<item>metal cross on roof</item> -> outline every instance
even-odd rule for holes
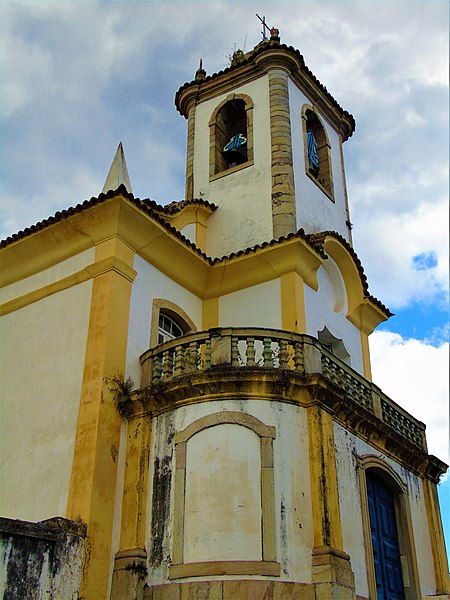
[[[256,15],[261,22],[263,26],[263,28],[261,32],[263,41],[264,40],[267,40],[266,30],[270,32],[271,30],[271,28],[267,25],[265,20],[265,16],[264,16],[261,18],[257,13]]]

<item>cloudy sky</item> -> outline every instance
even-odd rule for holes
[[[356,132],[344,146],[355,250],[363,263],[372,293],[397,314],[372,335],[373,380],[391,397],[427,424],[429,451],[448,462],[448,63],[448,0],[335,0],[258,2],[122,1],[61,1],[7,2],[1,3],[2,179],[0,238],[4,238],[59,211],[100,193],[119,140],[123,142],[134,195],[141,198],[149,197],[163,204],[184,198],[186,122],[176,111],[173,101],[177,87],[192,79],[201,57],[208,74],[225,68],[234,49],[250,50],[261,40],[260,24],[254,13],[265,15],[268,24],[279,28],[282,41],[299,49],[311,70],[344,108],[356,117]],[[439,487],[444,509],[448,515],[450,484],[448,480]]]

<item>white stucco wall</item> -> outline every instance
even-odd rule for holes
[[[417,556],[418,573],[421,587],[421,597],[436,593],[432,553],[422,483],[419,477],[413,474],[392,459],[384,455],[369,444],[335,423],[334,429],[340,505],[343,533],[344,550],[350,555],[353,571],[355,575],[356,593],[368,597],[367,572],[365,562],[365,555],[362,516],[361,500],[358,477],[357,458],[367,455],[374,455],[382,459],[396,472],[407,487],[408,501],[411,514],[412,528]]]
[[[363,375],[363,365],[360,332],[346,317],[348,305],[344,283],[335,262],[329,257],[318,270],[318,288],[317,292],[305,284],[304,288],[306,319],[306,333],[315,337],[326,327],[337,339],[342,339],[346,349],[350,356],[350,366]]]
[[[281,329],[281,302],[280,283],[278,278],[270,281],[235,292],[222,296],[219,300],[219,326],[224,327],[264,327]]]
[[[271,198],[271,149],[269,107],[268,78],[265,74],[258,79],[236,88],[233,93],[246,94],[252,98],[254,104],[253,113],[253,142],[254,164],[209,182],[210,130],[208,123],[215,108],[227,97],[228,93],[220,95],[197,106],[195,118],[194,167],[194,196],[204,198],[220,207],[208,220],[207,245],[207,253],[211,256],[222,256],[273,238]]]
[[[91,280],[28,305],[3,317],[1,321],[1,335],[3,350],[1,358],[2,435],[1,478],[2,500],[1,514],[8,517],[36,521],[56,516],[65,516],[83,372],[86,342],[89,320],[92,285]],[[34,283],[42,282],[50,273],[42,273],[43,277],[35,276]],[[23,292],[31,282],[20,282],[17,287]],[[60,264],[55,270],[60,278],[65,275]],[[53,272],[48,280],[56,276]],[[12,287],[9,293],[15,293]]]
[[[323,124],[326,129],[331,148],[332,173],[334,188],[334,202],[305,174],[305,161],[302,122],[302,108],[304,104],[312,104],[302,91],[289,79],[289,87],[292,145],[297,214],[297,228],[302,227],[308,233],[327,230],[337,231],[348,241],[348,231],[345,223],[346,219],[344,184],[342,174],[339,136],[322,115],[320,115]]]
[[[200,330],[202,319],[202,300],[178,284],[136,254],[134,264],[137,274],[132,286],[126,364],[126,377],[131,377],[137,389],[139,386],[141,375],[139,356],[150,348],[150,334],[153,299],[158,298],[169,300],[177,305],[186,312]]]
[[[256,400],[246,401],[229,399],[182,407],[156,417],[150,459],[147,541],[147,547],[152,547],[156,526],[152,521],[152,488],[155,461],[172,469],[171,489],[166,518],[163,556],[169,556],[172,549],[172,539],[174,492],[173,470],[175,465],[173,435],[194,421],[206,415],[225,410],[238,411],[253,415],[265,424],[276,427],[276,437],[273,444],[274,453],[275,504],[276,526],[277,560],[281,562],[281,580],[311,581],[310,563],[313,538],[307,426],[306,411],[300,407],[287,404]],[[244,427],[235,425],[230,439],[235,447],[231,450],[227,441],[228,430],[219,431],[223,424],[210,429],[205,442],[211,445],[211,456],[214,461],[220,460],[220,455],[215,454],[216,436],[228,448],[222,467],[228,466],[225,484],[233,476],[234,468],[240,468],[243,458],[248,459],[247,464],[253,465],[255,470],[259,470],[259,457],[252,457],[252,449],[259,454],[259,444],[253,444]],[[249,541],[244,539],[247,534],[245,529],[239,530],[231,525],[233,540],[242,549],[248,549],[247,559],[254,559],[254,537]],[[205,444],[197,444],[202,438],[197,438],[190,448],[188,443],[188,465],[202,467]],[[151,564],[150,558],[149,577],[154,584],[163,583],[167,575],[166,564]],[[198,558],[199,539],[188,540],[186,535],[185,544],[186,557]],[[251,473],[250,491],[260,473]],[[217,552],[229,552],[220,548],[220,540],[214,540]],[[195,532],[195,527],[188,527],[188,532],[201,537],[203,533]],[[201,528],[203,517],[201,513],[197,517],[197,528]],[[202,455],[194,455],[201,445]],[[208,514],[206,518],[211,525],[213,517]],[[219,527],[226,527],[226,523],[221,522]],[[236,452],[237,462],[232,459]],[[193,453],[189,459],[189,450]],[[236,510],[245,510],[238,506]],[[194,440],[200,433],[190,439]],[[189,483],[187,487],[189,499]]]

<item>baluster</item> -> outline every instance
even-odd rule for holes
[[[249,366],[254,366],[255,364],[255,352],[254,341],[255,341],[253,337],[249,337],[248,339],[247,337],[246,358],[246,365]]]
[[[156,355],[153,359],[153,373],[152,382],[155,384],[159,383],[161,377],[162,369],[161,361],[161,357],[160,355]]]
[[[174,357],[175,353],[173,349],[171,349],[168,353],[167,361],[168,363],[168,371],[169,377],[172,377],[173,376],[174,366]]]
[[[198,345],[196,341],[192,341],[189,346],[189,371],[193,371],[197,370],[197,366],[199,361],[198,349]]]
[[[279,360],[279,365],[280,369],[288,369],[288,365],[289,355],[287,347],[287,341],[285,340],[280,340],[279,345],[280,345]]]
[[[175,362],[175,366],[174,375],[178,375],[182,374],[184,366],[184,349],[182,345],[181,344],[177,346],[176,347]]]
[[[273,354],[271,344],[272,342],[270,338],[264,337],[263,340],[263,344],[264,348],[263,351],[264,367],[273,367]]]
[[[238,343],[239,340],[236,336],[232,335],[231,340],[231,362],[232,366],[239,366],[238,363],[239,354]]]
[[[170,376],[172,374],[169,369],[169,352],[166,348],[163,353],[162,360],[162,378],[166,378]]]
[[[303,351],[303,345],[299,342],[294,342],[294,367],[295,371],[299,372],[303,372],[304,370]]]
[[[205,369],[209,369],[211,366],[211,340],[209,336],[209,334],[206,340],[205,360],[204,367]]]

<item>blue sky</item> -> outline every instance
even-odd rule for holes
[[[0,238],[4,238],[59,211],[100,193],[119,140],[123,142],[134,195],[166,203],[184,197],[186,123],[173,106],[174,95],[179,86],[193,78],[201,57],[208,74],[224,68],[234,48],[251,49],[260,39],[260,24],[254,13],[265,15],[269,25],[279,27],[282,42],[300,49],[308,66],[342,106],[356,117],[356,132],[344,146],[354,246],[368,277],[370,291],[396,314],[371,336],[374,381],[391,397],[427,424],[429,451],[449,463],[448,446],[448,54],[448,4],[446,0],[367,0],[271,2],[100,2],[3,2],[1,6],[2,140],[2,181]],[[450,484],[448,479],[439,487],[446,524],[450,522]]]

